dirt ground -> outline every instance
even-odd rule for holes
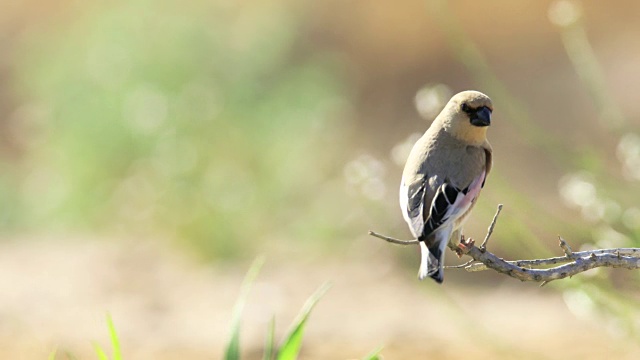
[[[627,338],[615,336],[596,320],[577,319],[568,309],[560,292],[508,279],[462,287],[460,279],[473,274],[450,275],[444,286],[417,281],[413,275],[377,251],[361,255],[327,259],[275,261],[269,257],[251,292],[244,315],[241,342],[245,359],[260,359],[268,322],[275,314],[277,339],[282,336],[308,296],[326,280],[334,284],[311,314],[300,359],[358,359],[380,346],[385,359],[458,359],[465,358],[574,359],[640,359],[640,346]],[[247,266],[198,264],[185,255],[152,242],[128,241],[85,240],[80,238],[55,240],[15,239],[0,243],[0,359],[44,359],[57,348],[57,358],[96,359],[92,347],[94,343],[109,347],[105,314],[111,314],[120,337],[125,359],[220,359],[227,339],[232,309]]]

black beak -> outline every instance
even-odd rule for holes
[[[475,126],[481,127],[488,126],[491,124],[491,110],[487,107],[482,106],[484,107],[479,108],[474,114],[471,114],[471,124]]]

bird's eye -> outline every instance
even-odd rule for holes
[[[461,110],[466,113],[470,113],[471,112],[471,108],[465,103],[464,102],[461,106]]]

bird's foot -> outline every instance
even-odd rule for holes
[[[474,248],[475,242],[472,238],[465,239],[464,236],[461,236],[461,240],[456,249],[455,250],[456,253],[459,258],[468,253],[473,246]]]

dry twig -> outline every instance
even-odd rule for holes
[[[487,235],[480,247],[471,246],[466,254],[472,259],[463,265],[451,266],[445,268],[463,268],[470,272],[481,271],[489,269],[496,271],[523,281],[532,281],[541,282],[541,287],[551,281],[566,278],[597,267],[607,267],[633,269],[640,269],[640,248],[625,248],[601,249],[573,252],[565,240],[559,237],[559,244],[565,255],[561,257],[555,257],[543,259],[507,261],[486,250],[486,245],[493,232],[499,214],[502,209],[502,204],[500,204],[488,229]],[[370,235],[392,243],[403,245],[412,245],[417,244],[419,240],[400,240],[370,231]],[[563,264],[555,267],[539,269],[534,267],[554,265]]]
[[[489,227],[485,238],[480,247],[481,250],[484,251],[486,250],[486,246],[488,242],[489,239],[493,233],[494,228],[497,221],[497,219],[503,207],[503,204],[499,204],[497,208],[496,212]]]

